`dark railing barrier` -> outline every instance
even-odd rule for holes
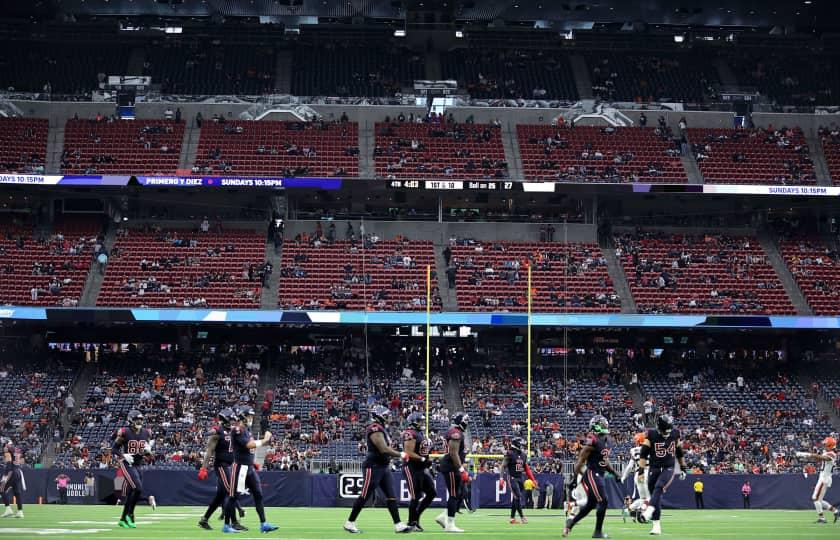
[[[813,509],[810,497],[818,477],[798,474],[781,475],[691,475],[684,481],[675,480],[665,497],[665,507],[677,509],[694,508],[693,483],[698,479],[703,480],[706,509],[733,509],[742,507],[741,487],[746,479],[752,486],[751,508],[784,509]],[[361,488],[361,474],[315,474],[307,472],[260,472],[266,507],[329,507],[350,505]],[[95,504],[113,501],[115,487],[119,488],[121,479],[115,479],[115,470],[93,470],[93,494],[87,490],[85,484],[86,471],[58,469],[25,469],[26,489],[24,500],[26,504],[59,501],[55,478],[63,472],[71,478],[68,490],[68,502],[75,504]],[[216,482],[213,474],[205,481],[199,481],[194,471],[145,470],[143,474],[145,495],[154,495],[158,504],[166,506],[183,505],[203,506],[209,502],[215,491]],[[510,492],[499,488],[498,475],[482,473],[472,480],[470,494],[473,505],[482,508],[507,507],[510,500]],[[540,489],[538,494],[540,508],[545,505],[545,488],[549,483],[554,485],[553,508],[560,508],[563,500],[563,481],[561,475],[539,474]],[[614,481],[607,481],[607,494],[611,508],[620,507],[625,494],[632,495],[632,485],[629,480],[624,485]],[[408,491],[401,473],[395,471],[393,479],[402,503],[408,504]],[[443,505],[447,494],[440,475],[437,479],[438,492],[442,498],[436,504]],[[245,497],[245,505],[251,504],[250,497]]]

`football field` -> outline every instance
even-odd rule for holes
[[[27,505],[24,519],[7,518],[0,520],[0,538],[81,538],[95,540],[129,539],[142,540],[199,539],[230,537],[242,539],[275,538],[289,540],[302,539],[342,540],[350,538],[369,539],[395,538],[386,509],[370,508],[364,510],[357,523],[363,534],[351,535],[341,529],[349,509],[339,508],[271,508],[267,510],[269,520],[280,527],[280,531],[260,535],[255,512],[250,507],[242,523],[252,531],[225,536],[215,515],[211,521],[214,531],[199,530],[196,523],[204,509],[196,507],[164,507],[153,511],[147,506],[137,507],[137,529],[125,530],[116,526],[120,508],[111,506],[85,506]],[[662,522],[663,538],[686,540],[701,539],[726,540],[767,539],[840,539],[840,522],[835,524],[831,515],[827,525],[815,524],[815,512],[754,510],[748,511],[709,511],[665,511]],[[489,539],[525,539],[560,538],[563,522],[562,512],[540,510],[527,513],[531,521],[525,525],[509,525],[506,511],[494,509],[480,510],[473,514],[458,515],[457,525],[466,530],[464,534],[445,534],[433,521],[439,510],[433,508],[423,517],[424,533],[412,533],[430,538],[459,537]],[[648,539],[649,526],[623,521],[616,510],[610,510],[606,521],[605,532],[615,539]],[[572,533],[570,538],[591,538],[595,514],[585,519]],[[407,510],[401,509],[403,517]]]

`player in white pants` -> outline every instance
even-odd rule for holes
[[[818,515],[817,523],[827,523],[823,512],[827,510],[835,515],[835,523],[840,515],[840,511],[824,500],[825,495],[832,484],[832,473],[837,457],[835,452],[836,446],[836,439],[832,437],[827,437],[823,442],[825,449],[821,454],[805,452],[797,452],[796,456],[800,458],[813,460],[821,463],[817,484],[812,495],[812,500]]]
[[[588,496],[583,486],[582,479],[585,470],[577,476],[576,487],[570,492],[571,500],[567,499],[565,507],[567,518],[574,518],[580,510],[581,508],[586,506],[588,500]]]
[[[650,499],[647,470],[640,468],[639,462],[641,451],[641,443],[645,438],[645,433],[637,433],[634,437],[635,446],[630,451],[630,459],[622,472],[621,479],[623,483],[632,473],[634,480],[634,490],[635,496],[628,509],[631,512],[637,512],[637,521],[644,523],[646,519],[640,514],[643,507]]]

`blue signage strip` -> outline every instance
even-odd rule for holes
[[[222,323],[236,323],[337,325],[426,325],[425,312],[305,311],[216,309],[84,308],[54,308],[19,306],[2,306],[0,310],[0,319],[15,320],[37,320],[63,322],[71,320],[105,322],[111,319],[122,322]],[[533,326],[541,327],[612,328],[760,328],[785,329],[840,329],[840,317],[760,316],[600,314],[585,313],[534,313],[531,320]],[[431,314],[431,325],[518,327],[527,326],[528,316],[522,313],[497,313],[441,312]]]

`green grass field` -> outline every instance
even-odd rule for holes
[[[366,508],[357,522],[363,532],[359,535],[346,534],[341,528],[349,510],[341,508],[272,508],[267,510],[269,520],[280,526],[280,531],[266,535],[259,534],[256,513],[250,508],[242,523],[253,530],[236,535],[224,535],[215,516],[212,522],[215,531],[201,530],[195,525],[204,508],[192,507],[165,507],[153,511],[145,505],[137,509],[137,529],[126,530],[116,527],[120,508],[109,506],[85,506],[27,505],[24,519],[7,518],[0,521],[0,538],[81,538],[95,540],[127,539],[142,540],[201,539],[228,536],[239,539],[253,539],[273,537],[286,540],[302,539],[342,540],[351,538],[368,539],[395,538],[386,509]],[[806,511],[753,511],[666,511],[663,516],[663,538],[686,540],[701,539],[726,540],[765,539],[840,539],[840,523],[824,525],[815,524],[815,513]],[[459,516],[457,524],[467,532],[460,536],[485,539],[525,539],[560,538],[563,522],[561,511],[529,511],[530,524],[509,526],[506,511],[490,509]],[[652,538],[648,535],[649,526],[623,522],[617,511],[609,512],[604,530],[614,539]],[[445,534],[433,521],[438,512],[434,507],[423,518],[425,533],[416,533],[428,538],[458,537],[458,534]],[[570,538],[591,538],[594,521],[593,515],[584,520],[572,533]]]

